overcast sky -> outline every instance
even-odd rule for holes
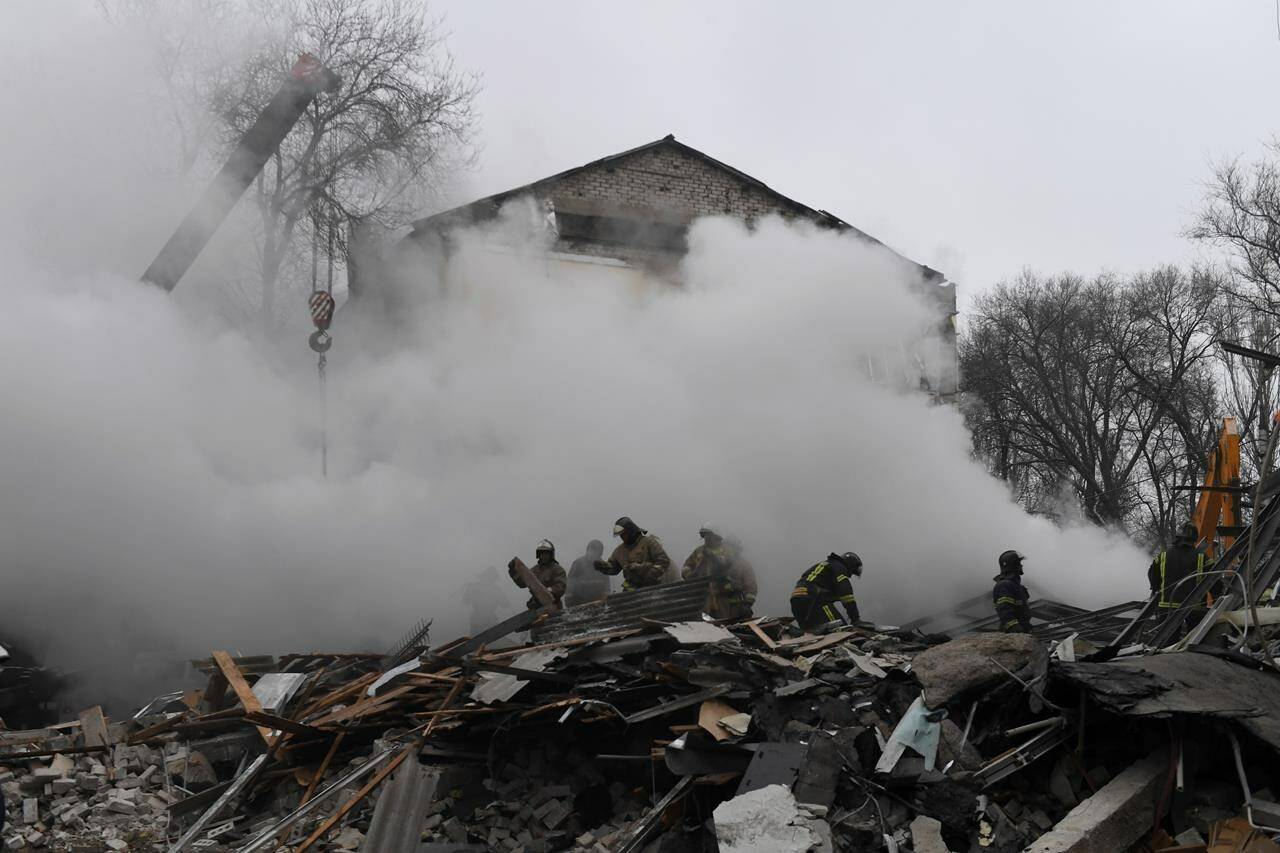
[[[1024,2],[747,2],[539,3],[436,0],[433,7],[446,15],[452,49],[460,64],[483,72],[482,161],[471,188],[479,197],[671,134],[808,205],[829,210],[914,258],[944,271],[968,294],[1028,267],[1049,271],[1130,270],[1196,256],[1182,235],[1202,193],[1211,163],[1227,156],[1256,156],[1280,126],[1280,51],[1275,6],[1269,0],[1032,3]]]

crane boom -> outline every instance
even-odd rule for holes
[[[1204,485],[1191,519],[1199,532],[1199,544],[1209,558],[1215,556],[1215,541],[1220,541],[1224,551],[1234,543],[1236,536],[1234,530],[1240,522],[1240,434],[1237,420],[1233,417],[1225,417],[1214,449],[1210,452]],[[1230,532],[1219,532],[1220,525]]]
[[[220,226],[244,192],[259,174],[268,160],[318,94],[335,90],[340,82],[338,76],[310,54],[302,54],[293,66],[285,81],[244,136],[214,179],[144,273],[141,279],[171,292]]]

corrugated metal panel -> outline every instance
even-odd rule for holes
[[[703,578],[650,587],[633,592],[617,593],[599,601],[568,608],[531,629],[533,642],[542,643],[608,633],[623,630],[699,619],[705,608],[708,595],[709,579]]]
[[[429,807],[434,798],[439,775],[439,767],[420,764],[415,756],[403,762],[382,791],[375,807],[368,832],[360,849],[364,853],[416,853],[421,842],[422,825]]]

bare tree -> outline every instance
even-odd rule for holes
[[[1246,165],[1235,159],[1215,166],[1201,210],[1189,232],[1189,237],[1224,250],[1231,269],[1215,330],[1217,337],[1274,353],[1280,345],[1280,162],[1280,140],[1268,145],[1269,156]],[[1245,475],[1256,470],[1269,436],[1271,410],[1277,406],[1280,380],[1273,368],[1221,352],[1219,365],[1225,401],[1241,421]]]
[[[1273,159],[1262,159],[1246,166],[1237,160],[1228,161],[1215,167],[1201,210],[1188,233],[1190,237],[1227,249],[1234,277],[1228,281],[1232,296],[1253,310],[1273,317],[1280,316],[1280,165]],[[1280,141],[1274,141],[1267,147],[1273,156],[1280,156]]]
[[[1106,274],[1090,279],[1069,275],[1045,277],[1029,273],[976,298],[961,345],[961,363],[967,397],[966,412],[977,452],[1030,510],[1058,515],[1065,496],[1094,523],[1119,526],[1146,540],[1164,539],[1178,506],[1172,489],[1202,468],[1212,436],[1216,395],[1211,368],[1212,340],[1209,331],[1219,287],[1212,274],[1162,268],[1126,281]]]
[[[473,101],[479,89],[478,77],[457,70],[447,50],[440,21],[429,16],[421,0],[183,0],[193,19],[223,27],[222,49],[200,54],[184,65],[182,46],[191,40],[191,21],[180,18],[160,43],[158,61],[185,162],[215,165],[255,120],[300,53],[313,53],[342,78],[340,90],[316,100],[273,156],[249,193],[259,222],[254,255],[255,282],[239,285],[244,297],[256,296],[256,312],[263,329],[274,325],[280,291],[298,287],[316,273],[315,257],[344,268],[352,228],[398,227],[419,210],[448,175],[472,162]],[[156,0],[105,0],[116,16],[136,20],[155,8]]]

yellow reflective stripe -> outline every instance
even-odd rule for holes
[[[854,595],[850,594],[850,595],[839,597],[837,600],[840,602],[845,604],[854,603],[856,600]]]
[[[1160,607],[1168,607],[1170,604],[1166,596],[1166,575],[1167,551],[1162,551],[1159,558],[1160,564]]]
[[[832,607],[829,605],[824,605],[823,610],[829,621],[837,621],[839,617]]]
[[[1005,604],[1019,604],[1018,600],[1008,596],[1003,596],[996,599],[996,605]]]
[[[836,577],[837,582],[842,582],[848,580],[848,575],[840,574]]]
[[[822,573],[827,567],[827,562],[820,562],[812,568],[805,579],[811,582],[816,582],[820,577]]]
[[[791,595],[792,597],[803,596],[809,596],[809,591],[807,587],[797,586],[793,591]]]

